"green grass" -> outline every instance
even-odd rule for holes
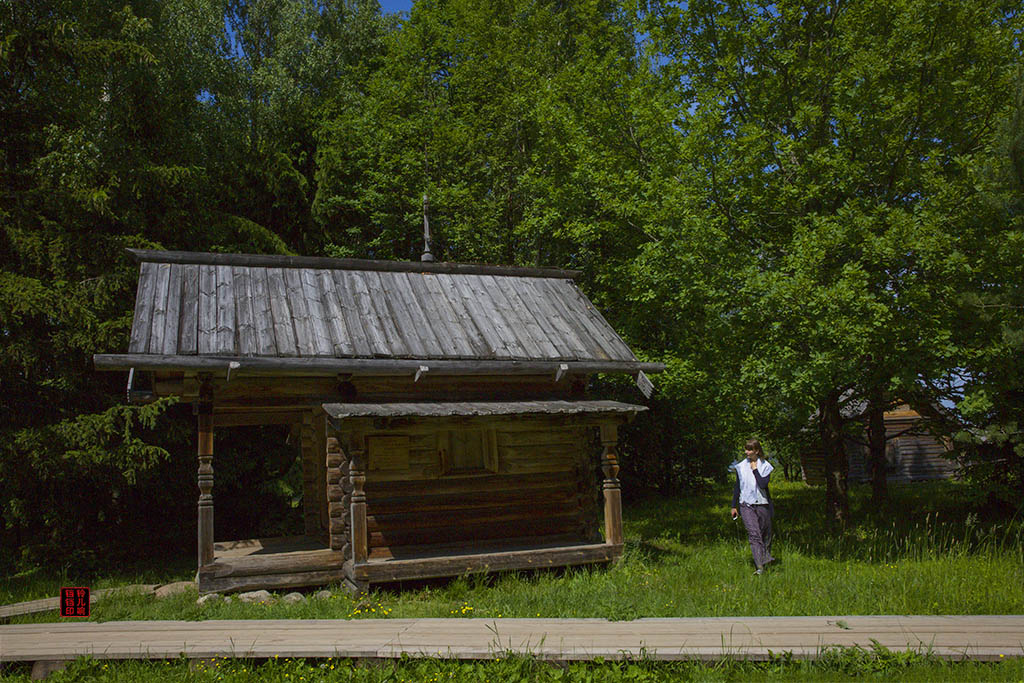
[[[840,681],[874,679],[929,682],[940,681],[1024,681],[1024,659],[988,664],[938,661],[925,655],[849,649],[830,651],[818,662],[793,661],[782,656],[771,662],[746,662],[726,660],[711,663],[632,661],[601,661],[573,663],[563,667],[526,657],[467,662],[439,659],[407,659],[370,664],[343,659],[315,660],[292,659],[250,660],[219,659],[190,668],[186,660],[112,662],[87,658],[76,660],[64,671],[53,674],[49,680],[58,683],[68,681],[146,682],[150,681],[239,682],[253,680],[295,683],[306,681],[414,682],[463,681],[509,683],[533,681],[552,682],[735,681]],[[28,681],[30,668],[20,664],[0,670],[0,681]]]
[[[121,595],[93,605],[92,621],[137,619],[384,618],[445,617],[602,617],[619,620],[646,617],[897,614],[1024,614],[1024,519],[991,517],[986,509],[968,507],[965,487],[952,481],[893,487],[889,506],[873,510],[862,487],[852,493],[854,525],[844,536],[826,532],[821,490],[783,481],[772,486],[776,509],[774,553],[782,563],[755,577],[742,525],[728,517],[730,491],[724,487],[686,498],[648,500],[626,507],[626,552],[614,567],[466,577],[381,591],[353,599],[334,586],[329,600],[310,599],[299,605],[219,603],[198,607],[194,591],[158,601],[149,595]],[[260,665],[262,680],[411,680],[629,680],[748,680],[752,678],[827,680],[859,675],[898,676],[898,680],[1024,680],[1024,665],[1019,660],[995,665],[943,663],[921,655],[847,651],[823,662],[681,664],[582,664],[560,669],[526,659],[485,663],[411,661],[381,668],[352,668],[351,663],[335,662],[343,678],[332,679],[319,663],[296,662],[294,673],[273,662]],[[4,603],[55,595],[60,585],[90,585],[93,589],[118,585],[191,579],[194,571],[184,559],[181,566],[98,578],[38,573],[9,578],[0,588]],[[183,663],[92,663],[77,664],[91,676],[114,670],[129,680],[150,678],[158,672],[170,680],[219,680],[210,673],[190,672]],[[253,662],[223,662],[220,680],[243,680]],[[60,621],[55,612],[16,618],[15,623]]]
[[[775,484],[776,514],[775,554],[782,562],[756,578],[742,526],[728,517],[729,493],[725,488],[686,498],[651,500],[627,507],[625,525],[627,543],[623,559],[614,567],[467,577],[382,591],[354,600],[334,587],[332,598],[291,605],[214,604],[198,607],[195,592],[161,600],[133,594],[96,603],[92,620],[155,619],[494,617],[604,617],[617,620],[652,617],[884,614],[1024,614],[1024,519],[986,519],[984,511],[965,508],[963,487],[953,481],[893,487],[891,505],[885,510],[868,510],[867,490],[855,490],[852,500],[856,525],[841,537],[825,531],[820,490],[793,483]],[[158,571],[115,577],[13,577],[0,590],[4,603],[56,595],[60,585],[89,585],[95,589],[119,584],[191,579],[193,570],[183,568],[176,573]],[[55,612],[16,618],[16,622],[59,621]]]

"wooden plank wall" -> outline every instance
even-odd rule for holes
[[[400,429],[367,431],[366,438],[406,436],[409,440],[408,470],[375,470],[372,460],[367,468],[366,495],[370,561],[419,556],[430,551],[429,546],[444,546],[456,553],[459,544],[468,549],[514,544],[592,542],[599,539],[598,483],[596,472],[600,452],[592,436],[593,428],[558,424],[551,419],[520,421],[470,421],[465,429],[493,429],[493,442],[497,452],[497,472],[442,474],[442,450],[447,447],[449,426],[419,421]],[[347,433],[340,442],[348,443]]]
[[[949,478],[954,477],[957,466],[956,461],[945,456],[949,449],[946,445],[928,434],[905,433],[920,417],[915,411],[892,411],[886,414],[886,431],[890,439],[887,443],[887,457],[889,464],[887,479],[892,482],[905,482]],[[845,444],[848,456],[850,481],[862,483],[870,481],[867,448],[849,439]],[[804,481],[811,485],[824,485],[824,465],[823,452],[819,449],[803,452],[800,457]]]

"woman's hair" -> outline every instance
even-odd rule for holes
[[[751,438],[753,439],[748,439],[745,443],[745,448],[756,450],[759,456],[763,458],[764,453],[759,440]]]

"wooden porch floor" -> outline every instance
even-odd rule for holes
[[[200,568],[198,575],[198,588],[201,593],[263,589],[274,590],[338,583],[344,576],[341,554],[332,550],[319,538],[307,536],[293,536],[277,538],[252,539],[218,542],[214,544],[214,563]]]
[[[570,541],[562,537],[479,542],[467,547],[465,543],[455,544],[405,547],[399,552],[371,558],[367,563],[358,565],[343,562],[341,553],[330,549],[318,538],[305,536],[265,539],[251,539],[214,543],[214,563],[200,569],[198,590],[202,593],[264,589],[273,590],[338,583],[347,577],[354,585],[367,585],[460,575],[466,573],[537,569],[613,561],[621,555],[623,546]]]
[[[70,622],[0,626],[0,661],[54,661],[90,655],[100,659],[140,659],[236,657],[240,658],[307,657],[397,658],[403,655],[485,660],[515,653],[556,661],[586,660],[599,657],[615,659],[645,657],[656,660],[715,660],[723,658],[762,660],[787,652],[800,659],[817,659],[830,646],[871,648],[874,641],[891,650],[928,652],[940,658],[997,661],[1005,657],[1024,657],[1024,615],[970,616],[865,616],[654,618],[612,622],[602,619],[483,619],[247,620],[101,622]]]

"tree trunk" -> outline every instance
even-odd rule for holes
[[[870,466],[872,489],[872,503],[877,504],[885,503],[887,496],[886,427],[884,417],[885,403],[881,391],[874,391],[869,399],[868,408],[868,422],[869,462]]]
[[[848,485],[848,473],[849,467],[843,442],[842,421],[839,404],[839,393],[834,391],[829,393],[819,406],[821,439],[824,452],[824,465],[826,485],[826,516],[830,523],[842,530],[846,528],[849,516]]]

